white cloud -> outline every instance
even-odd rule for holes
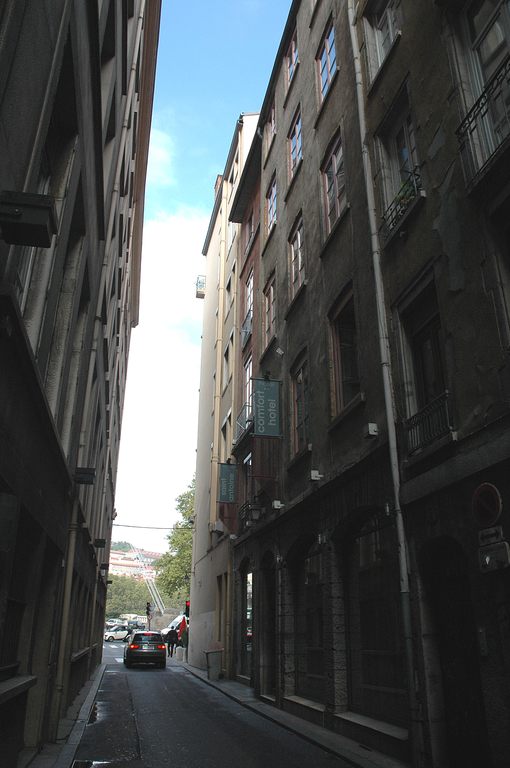
[[[175,151],[173,138],[168,132],[153,127],[151,131],[149,149],[147,176],[147,187],[170,187],[176,184],[173,164]]]
[[[170,526],[176,522],[175,499],[187,489],[195,471],[200,360],[200,342],[203,303],[195,297],[196,276],[205,272],[205,262],[201,252],[210,216],[199,211],[189,210],[145,222],[142,262],[140,325],[132,331],[116,497],[117,524],[151,526]],[[127,540],[141,547],[166,552],[166,532],[114,527],[113,540]]]

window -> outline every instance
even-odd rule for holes
[[[233,162],[229,177],[229,197],[232,195],[238,175],[239,167],[239,152],[237,151]]]
[[[237,224],[229,220],[227,224],[227,254],[230,249],[235,239],[237,230]]]
[[[416,142],[415,129],[406,93],[388,119],[379,136],[380,161],[381,167],[384,212],[383,221],[386,236],[393,230],[410,206],[421,194],[422,186]]]
[[[245,314],[251,314],[253,310],[253,301],[254,279],[254,275],[253,270],[250,270],[249,274],[246,280],[245,287]]]
[[[367,5],[368,11],[363,19],[364,25],[366,62],[370,82],[374,78],[388,54],[399,31],[400,22],[398,8],[399,0],[377,0]]]
[[[301,123],[301,114],[299,109],[294,118],[288,137],[289,163],[289,174],[291,179],[294,175],[298,165],[302,158],[302,146]]]
[[[254,213],[252,209],[244,225],[244,243],[245,253],[248,251],[251,244],[255,229],[254,220]]]
[[[297,30],[295,30],[292,37],[291,41],[287,50],[286,59],[286,65],[287,87],[291,83],[297,68],[298,62],[297,32]]]
[[[241,347],[244,348],[252,334],[253,316],[253,289],[254,279],[253,270],[251,270],[246,281],[245,286],[244,304],[245,310],[243,322],[241,328]]]
[[[336,56],[334,30],[333,24],[331,23],[323,39],[317,58],[317,65],[319,88],[320,102],[323,102],[328,92],[334,75],[336,71]]]
[[[270,106],[268,113],[268,117],[264,127],[264,145],[265,155],[267,155],[271,146],[277,130],[276,119],[276,111],[275,100],[273,99]]]
[[[276,223],[277,217],[277,199],[276,176],[274,175],[269,186],[266,196],[266,234],[269,234]]]
[[[408,450],[412,452],[450,432],[450,421],[448,395],[445,384],[442,335],[440,318],[434,282],[431,280],[400,313],[403,345],[404,389],[406,397],[406,409],[409,417],[406,422]]]
[[[309,388],[308,365],[306,360],[301,360],[294,369],[291,375],[292,379],[291,384],[293,412],[292,413],[292,447],[295,454],[299,453],[307,448],[309,441],[309,423],[308,410]]]
[[[275,298],[275,274],[273,273],[268,282],[264,291],[264,303],[265,307],[264,322],[264,329],[265,345],[267,346],[275,335],[276,333]]]
[[[230,308],[233,300],[232,287],[232,275],[230,275],[227,281],[225,288],[225,316],[227,315]]]
[[[223,422],[221,429],[221,450],[220,459],[223,463],[230,457],[232,441],[232,416],[230,410]]]
[[[466,68],[459,73],[460,82],[468,87],[466,95],[468,101],[474,103],[457,131],[460,141],[466,175],[469,181],[473,178],[510,134],[510,3],[506,0],[472,0],[466,7],[463,23]]]
[[[331,359],[333,379],[332,383],[333,391],[333,413],[335,417],[360,393],[360,387],[358,367],[358,346],[354,304],[352,290],[347,297],[337,304],[330,316],[331,350]]]
[[[304,282],[305,274],[304,259],[303,221],[301,216],[300,216],[291,233],[289,240],[290,262],[289,268],[290,282],[290,294],[291,300],[295,297],[299,289]]]
[[[223,360],[223,370],[222,374],[223,390],[227,386],[230,380],[232,371],[233,343],[233,332],[230,337],[226,347],[224,351]]]
[[[244,401],[247,405],[250,413],[251,413],[252,403],[252,358],[251,353],[245,360],[243,364],[243,381],[244,397]]]
[[[322,168],[322,177],[325,212],[325,220],[326,234],[330,233],[335,223],[346,206],[344,165],[342,144],[339,137],[334,143],[332,149],[328,154]]]

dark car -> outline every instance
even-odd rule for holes
[[[166,645],[160,632],[150,631],[135,631],[130,636],[127,644],[124,649],[124,665],[129,668],[134,664],[145,664],[149,663],[154,664],[161,668],[165,668],[167,651]]]

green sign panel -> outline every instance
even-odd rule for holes
[[[272,437],[278,437],[281,435],[280,426],[280,381],[261,379],[253,379],[253,386],[254,434],[259,436]]]
[[[236,503],[236,498],[237,464],[219,464],[219,488],[218,501],[221,503]]]

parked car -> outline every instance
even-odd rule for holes
[[[109,627],[105,627],[104,636],[104,640],[108,642],[112,642],[116,640],[125,640],[129,637],[130,631],[127,625],[114,625]]]
[[[129,668],[134,664],[140,663],[144,664],[148,663],[155,664],[160,668],[165,668],[166,664],[167,648],[161,633],[154,631],[136,631],[131,633],[128,644],[124,647],[124,665]]]
[[[174,629],[178,630],[184,617],[184,614],[180,614],[175,618],[171,621],[169,625],[161,630],[162,635],[166,635],[170,629]],[[186,623],[189,628],[189,619],[190,618],[186,617]]]

